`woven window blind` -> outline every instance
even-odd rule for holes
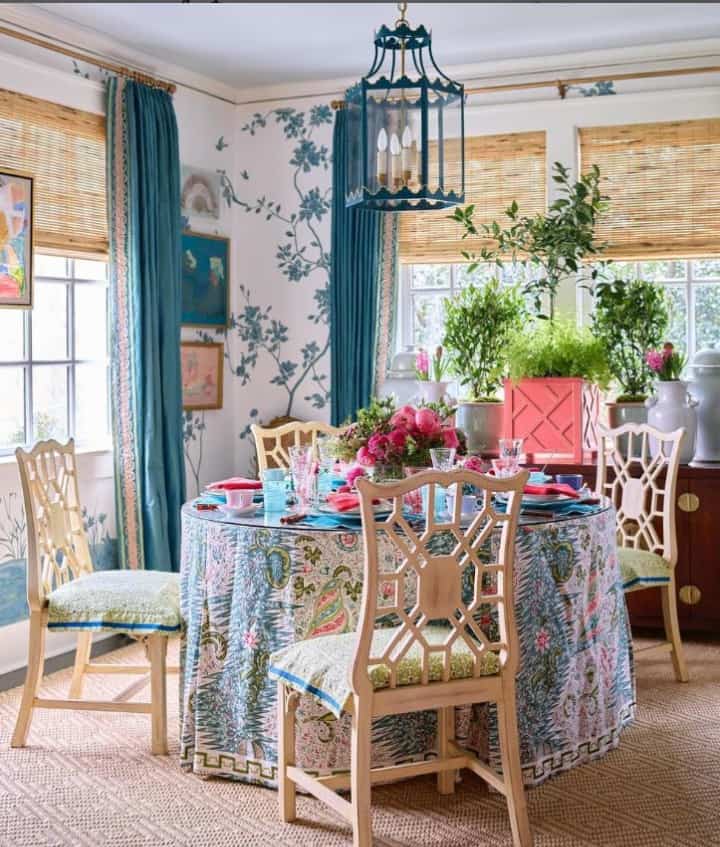
[[[29,174],[35,178],[34,227],[34,245],[38,247],[98,254],[107,253],[108,246],[105,161],[105,117],[77,110],[6,90],[0,88],[0,168]]]
[[[505,210],[515,199],[522,214],[532,215],[546,210],[546,152],[545,131],[533,132],[471,137],[465,139],[465,205],[475,204],[475,224],[503,221]],[[399,215],[399,255],[402,262],[463,262],[462,251],[477,251],[481,246],[490,244],[490,240],[479,238],[462,240],[462,227],[448,218],[452,210],[436,212],[406,212]],[[445,167],[459,169],[459,145],[457,145],[456,160]]]
[[[617,259],[708,256],[720,256],[720,119],[699,120],[583,128],[579,130],[581,165],[584,171],[593,164],[598,165],[602,176],[607,177],[602,190],[610,197],[609,210],[601,217],[596,239],[609,245],[604,255]]]

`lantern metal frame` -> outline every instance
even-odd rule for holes
[[[406,3],[398,3],[401,16],[392,29],[384,25],[374,35],[375,54],[370,70],[361,80],[345,92],[345,107],[348,112],[346,148],[350,184],[346,192],[346,207],[356,206],[381,211],[412,211],[445,209],[464,202],[465,176],[465,158],[464,85],[454,81],[441,71],[433,57],[431,33],[423,26],[411,27],[405,17]],[[406,184],[395,188],[384,185],[371,189],[369,143],[368,98],[378,92],[385,94],[373,107],[391,113],[404,109],[419,114],[420,142],[417,190]],[[448,142],[443,137],[443,108],[459,109],[459,138],[455,138],[460,144],[460,190],[445,190],[445,152],[439,148],[437,186],[428,186],[429,171],[430,113],[437,108],[438,146]],[[353,155],[362,157],[361,179],[353,183]],[[407,74],[410,67],[418,74],[414,80]],[[390,65],[388,73],[383,70],[386,64]],[[361,137],[359,146],[357,137],[358,131]],[[428,71],[436,76],[431,80]]]

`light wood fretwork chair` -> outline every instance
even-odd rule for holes
[[[87,537],[83,524],[73,440],[63,445],[54,440],[38,442],[28,453],[20,448],[16,451],[23,491],[28,535],[27,592],[30,615],[29,650],[26,680],[11,746],[25,747],[34,708],[95,710],[150,714],[151,718],[151,747],[154,754],[167,754],[166,697],[166,672],[178,670],[166,666],[167,638],[181,631],[178,574],[150,571],[94,571]],[[78,632],[75,661],[68,699],[47,699],[39,696],[45,658],[45,636],[47,630]],[[129,665],[90,663],[92,633],[99,631],[120,632],[145,641],[149,665]],[[149,674],[151,702],[126,702],[146,683],[142,678],[113,700],[81,700],[85,674]]]
[[[670,652],[677,681],[687,682],[689,678],[684,655],[678,621],[675,574],[678,552],[675,516],[675,504],[681,442],[685,433],[684,428],[669,432],[661,432],[646,424],[626,424],[611,431],[600,426],[596,494],[610,498],[615,506],[617,519],[618,556],[625,593],[652,588],[660,588],[666,640],[660,644],[640,648],[637,652],[655,651]]]
[[[514,546],[522,489],[528,477],[526,471],[504,481],[462,469],[449,472],[425,471],[397,483],[379,484],[363,479],[357,483],[361,501],[365,558],[363,591],[357,632],[322,636],[289,645],[271,656],[270,675],[278,680],[278,772],[280,815],[285,822],[296,818],[296,785],[322,800],[352,824],[354,847],[371,847],[371,784],[436,772],[439,794],[454,792],[456,770],[470,768],[507,798],[514,846],[529,847],[532,843],[522,779],[516,711],[516,674],[519,648],[513,605],[513,568]],[[344,710],[352,715],[351,775],[314,776],[295,766],[295,714],[301,692],[311,693],[338,717]],[[376,769],[371,768],[371,739],[373,718],[425,710],[438,711],[438,755],[436,759]],[[455,706],[472,703],[496,703],[503,775],[454,742]],[[410,524],[403,510],[404,496],[428,486],[426,502],[435,503],[435,487],[469,483],[481,493],[482,507],[468,527],[461,526],[462,497],[455,497],[453,514],[440,522],[431,514],[425,528]],[[480,626],[481,610],[495,609],[499,635],[495,642]],[[379,555],[378,536],[383,534],[398,555]],[[508,494],[506,512],[494,504],[492,497],[497,491]],[[375,512],[374,501],[389,501],[390,513]],[[336,792],[350,788],[350,801]],[[398,625],[383,628],[390,615]]]
[[[291,421],[276,427],[270,427],[264,428],[257,425],[252,425],[251,430],[254,437],[256,447],[258,471],[260,476],[268,467],[289,468],[290,464],[289,450],[290,446],[297,446],[310,443],[316,452],[318,436],[322,434],[333,436],[340,435],[347,427],[335,427],[323,422],[315,421],[304,422],[298,421]]]

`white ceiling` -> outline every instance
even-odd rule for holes
[[[237,88],[292,82],[361,76],[368,68],[372,55],[371,35],[381,23],[391,24],[397,16],[395,3],[132,3],[33,3],[49,13],[94,30],[167,63],[177,65]],[[720,36],[720,3],[415,3],[410,3],[408,16],[412,24],[422,23],[433,29],[435,56],[441,67],[481,62]]]

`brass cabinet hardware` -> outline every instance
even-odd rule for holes
[[[682,493],[678,499],[677,504],[680,509],[685,512],[694,512],[698,510],[700,506],[700,499],[695,493]]]
[[[694,585],[683,585],[679,591],[679,598],[684,604],[692,606],[697,604],[701,601],[702,593],[698,587]]]

